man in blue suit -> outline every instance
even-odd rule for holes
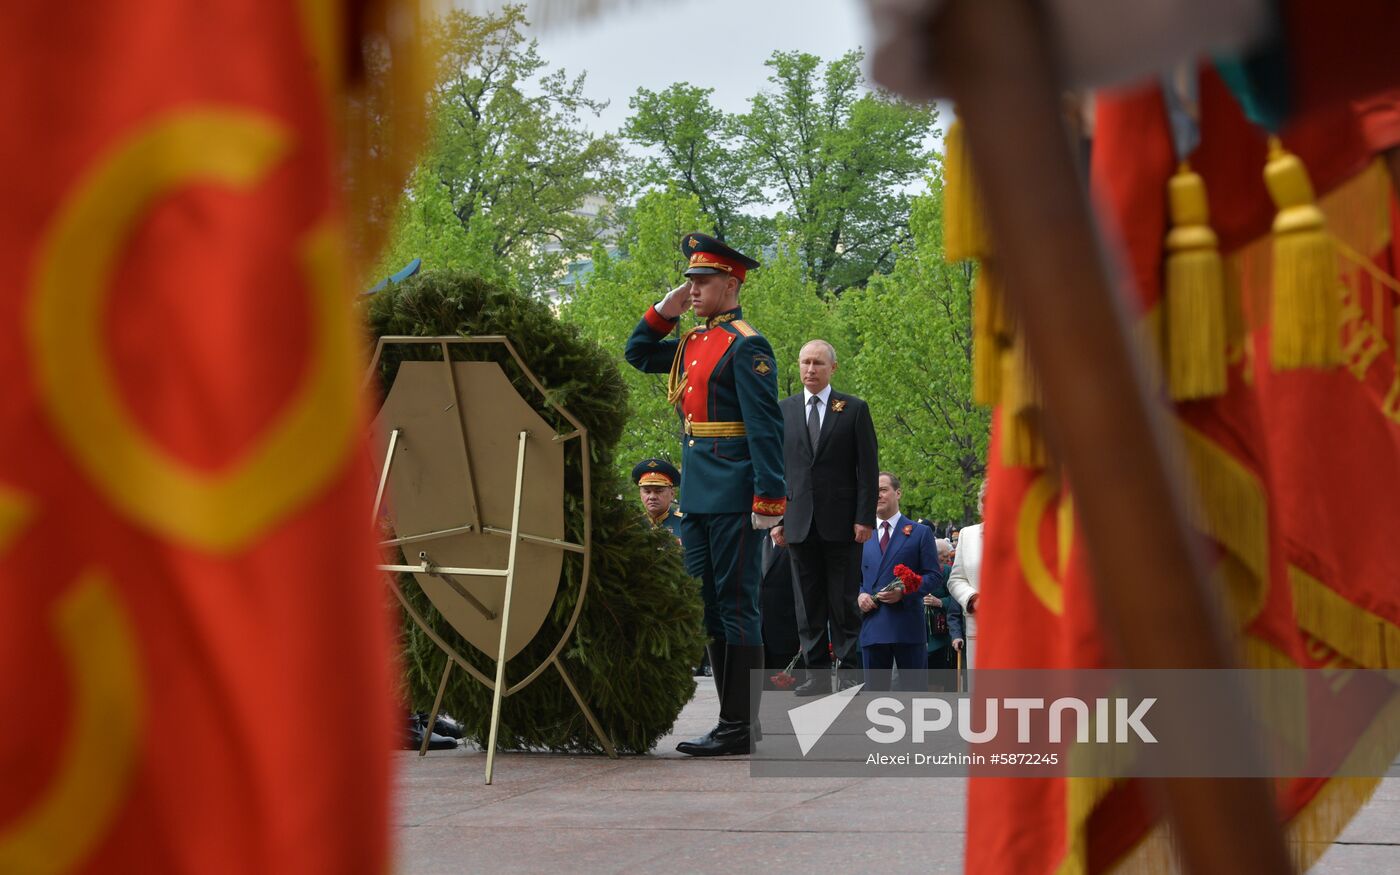
[[[886,689],[888,675],[878,674],[898,666],[902,690],[924,690],[926,662],[926,624],[923,597],[941,579],[934,537],[931,529],[903,516],[899,510],[901,494],[899,477],[887,472],[880,472],[876,505],[876,524],[873,537],[863,545],[861,591],[857,600],[863,616],[860,640],[864,659],[865,681],[868,689]],[[921,577],[916,589],[886,589],[887,584],[898,579],[893,571],[898,564],[906,566]]]

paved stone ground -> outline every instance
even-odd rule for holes
[[[767,873],[916,872],[961,872],[965,847],[965,778],[750,778],[747,758],[692,760],[673,752],[676,741],[708,731],[718,710],[713,684],[702,680],[696,696],[652,755],[611,760],[604,757],[504,753],[496,758],[494,785],[483,785],[485,755],[476,749],[433,752],[420,761],[414,752],[400,752],[397,808],[398,874],[457,873],[728,872],[759,869]],[[1374,875],[1400,871],[1400,779],[1388,779],[1312,871],[1332,875]]]

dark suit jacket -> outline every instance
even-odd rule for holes
[[[879,548],[878,533],[863,545],[861,591],[872,596],[895,578],[893,568],[901,563],[924,578],[919,589],[905,594],[902,600],[890,604],[880,603],[876,609],[865,614],[860,639],[861,646],[887,643],[910,644],[925,644],[927,636],[925,612],[921,597],[942,579],[931,528],[915,524],[908,518],[901,515],[895,524],[887,550],[882,554]]]
[[[861,399],[832,389],[828,400],[830,405],[823,421],[815,458],[808,435],[803,391],[780,401],[784,432],[783,449],[788,502],[784,522],[784,535],[789,542],[802,543],[813,530],[825,541],[853,541],[853,524],[874,525],[878,484],[878,443],[867,403]]]

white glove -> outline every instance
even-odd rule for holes
[[[770,529],[782,523],[783,517],[779,516],[769,516],[752,513],[752,525],[755,530],[765,530]]]
[[[655,308],[658,314],[667,319],[677,319],[691,308],[690,293],[691,281],[687,280],[669,292],[666,296]]]

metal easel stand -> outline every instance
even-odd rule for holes
[[[536,678],[549,663],[554,666],[609,758],[618,758],[615,747],[562,664],[560,654],[577,621],[587,589],[591,508],[589,504],[589,458],[584,429],[565,411],[557,407],[577,428],[568,435],[554,435],[553,440],[580,438],[584,472],[585,544],[579,545],[559,539],[537,537],[519,531],[528,430],[519,432],[511,525],[509,530],[482,525],[482,532],[510,537],[506,569],[480,569],[436,566],[422,551],[419,565],[378,565],[379,570],[394,573],[426,573],[440,578],[489,620],[497,616],[454,579],[455,575],[505,578],[505,586],[494,682],[486,677],[434,632],[419,612],[410,605],[394,577],[388,580],[401,606],[447,657],[418,755],[425,756],[454,662],[493,691],[493,695],[484,783],[492,785],[503,697],[515,693]],[[506,652],[515,575],[517,545],[524,539],[584,554],[584,570],[575,610],[564,633],[548,658],[527,677],[507,690],[505,683]],[[390,435],[373,508],[372,523],[377,523],[402,428],[394,428]],[[472,531],[473,524],[386,540],[380,546],[402,545]],[[371,374],[386,342],[428,342],[441,344],[444,364],[451,373],[446,338],[385,338],[381,338],[369,370]],[[544,389],[505,338],[453,338],[461,342],[503,342],[527,376],[543,394]]]

